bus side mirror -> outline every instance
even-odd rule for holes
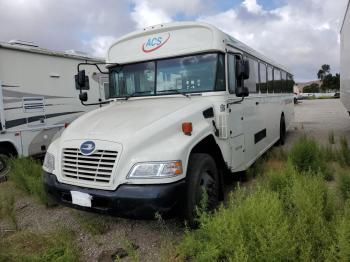
[[[80,88],[85,87],[86,81],[86,77],[85,70],[82,70],[78,72],[78,84]]]
[[[245,97],[249,96],[249,89],[246,87],[240,87],[242,86],[238,87],[235,89],[235,93],[237,97]]]
[[[245,59],[243,60],[238,60],[236,66],[236,74],[237,78],[242,79],[249,79],[250,71],[250,69],[249,60]]]
[[[86,102],[88,100],[88,96],[87,92],[83,92],[79,94],[79,98],[82,102]]]

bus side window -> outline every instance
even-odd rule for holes
[[[274,93],[273,84],[273,71],[271,66],[268,66],[267,69],[268,77],[267,81],[268,85],[268,93]]]
[[[236,83],[235,63],[235,56],[231,54],[228,54],[228,59],[227,63],[228,67],[228,87],[229,93],[233,94],[235,93]]]
[[[254,60],[254,68],[255,78],[256,88],[256,92],[259,92],[260,88],[260,79],[259,75],[260,73],[259,69],[259,65],[258,61]]]
[[[267,81],[266,76],[267,74],[266,69],[266,65],[262,63],[259,63],[260,77],[260,93],[267,93]]]
[[[249,89],[249,93],[255,93],[258,91],[257,87],[256,76],[258,73],[258,71],[256,71],[255,62],[257,63],[256,61],[251,58],[248,58],[249,62],[250,71],[250,75],[248,79],[244,80],[244,86],[248,88]]]
[[[287,84],[286,80],[287,82],[286,76],[286,72],[282,71],[281,73],[282,83],[282,93],[288,93],[287,90]]]
[[[281,77],[280,70],[279,70],[275,68],[274,69],[274,81],[273,85],[274,89],[274,93],[280,93],[282,92]]]
[[[287,80],[287,93],[293,93],[293,87],[294,83],[292,75],[289,75],[288,73]]]

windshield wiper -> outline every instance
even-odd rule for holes
[[[141,94],[150,93],[153,91],[137,91],[129,95],[125,96],[125,100],[127,100],[131,97],[138,95],[136,94]]]
[[[175,93],[180,94],[186,97],[190,97],[190,95],[182,92],[177,89],[171,89],[167,90],[160,90],[156,92],[174,92]]]

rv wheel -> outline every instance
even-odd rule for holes
[[[219,194],[218,171],[216,167],[216,164],[213,158],[207,154],[196,153],[191,155],[189,161],[187,174],[186,179],[186,186],[187,184],[186,195],[187,195],[186,200],[184,207],[184,217],[191,227],[193,227],[197,225],[196,221],[198,209],[203,209],[206,211],[213,211],[218,204]],[[206,203],[202,201],[206,199]]]
[[[8,160],[8,156],[0,152],[0,182],[2,182],[6,180],[6,174],[8,173],[9,169]]]

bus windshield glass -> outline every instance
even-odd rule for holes
[[[194,55],[176,58],[122,65],[119,65],[110,69],[111,74],[110,97],[151,96],[158,95],[182,93],[193,93],[215,91],[225,91],[224,78],[224,55],[217,53]]]

